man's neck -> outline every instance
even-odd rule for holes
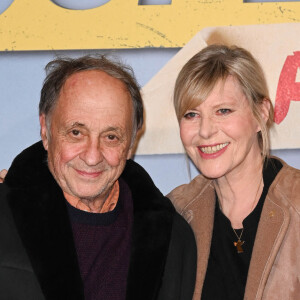
[[[75,196],[68,193],[64,192],[64,196],[68,203],[77,209],[93,213],[105,213],[113,210],[115,207],[117,203],[119,196],[119,185],[118,181],[116,181],[112,188],[109,191],[106,195],[102,197],[98,197],[94,199],[81,199]]]

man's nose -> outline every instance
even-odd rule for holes
[[[81,152],[80,157],[86,164],[90,166],[94,166],[100,163],[103,159],[100,142],[98,139],[90,139],[87,143],[85,147],[84,151]]]
[[[201,136],[203,138],[207,139],[214,135],[217,131],[217,126],[216,121],[209,117],[202,117],[200,121],[199,128],[199,136]]]

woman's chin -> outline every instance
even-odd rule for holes
[[[224,173],[219,170],[202,170],[200,167],[199,169],[200,173],[206,178],[212,180],[217,179],[225,175],[224,174]]]

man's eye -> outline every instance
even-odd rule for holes
[[[114,141],[112,140],[117,140],[117,137],[114,135],[108,135],[107,137],[108,139]]]
[[[80,135],[80,131],[75,129],[71,131],[72,135],[75,136],[79,136]]]
[[[192,119],[198,116],[198,114],[194,112],[189,112],[185,114],[184,117],[186,119]]]

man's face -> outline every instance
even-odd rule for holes
[[[133,109],[130,96],[125,86],[121,81],[110,76],[103,72],[91,70],[76,73],[69,77],[62,88],[58,101],[51,115],[51,123],[50,132],[47,133],[45,115],[40,115],[41,133],[44,146],[48,153],[48,163],[50,171],[64,192],[76,198],[88,200],[105,200],[112,186],[122,173],[127,159],[130,155],[132,132]]]

